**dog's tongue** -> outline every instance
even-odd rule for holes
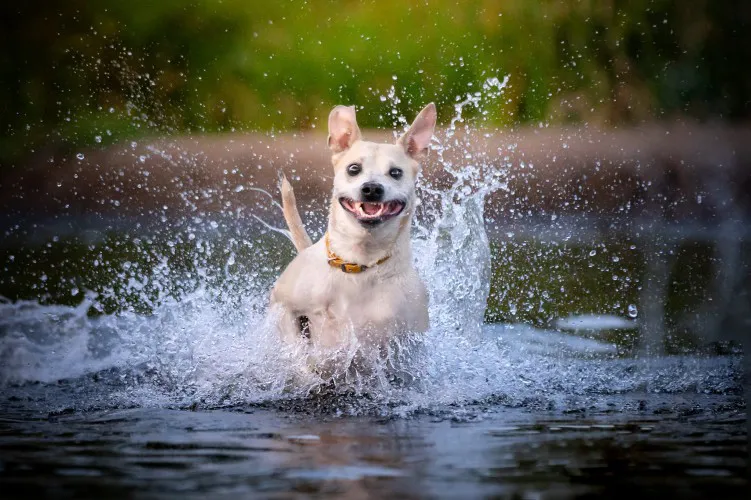
[[[367,203],[363,203],[363,212],[368,215],[376,215],[379,211],[381,207],[381,204],[375,203],[369,203],[365,202]]]

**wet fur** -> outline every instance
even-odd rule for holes
[[[308,342],[317,347],[335,348],[355,339],[361,345],[379,346],[400,333],[425,331],[429,326],[427,292],[413,265],[410,240],[410,228],[416,202],[415,182],[419,169],[419,161],[426,152],[436,121],[435,105],[429,104],[418,116],[408,131],[394,144],[375,143],[362,140],[356,121],[354,107],[336,106],[329,116],[329,145],[335,177],[329,212],[328,231],[332,251],[346,261],[368,266],[367,270],[356,274],[346,273],[329,265],[324,239],[312,244],[295,205],[294,191],[285,177],[281,185],[284,216],[298,254],[279,277],[271,293],[271,309],[278,315],[280,335],[288,342]],[[398,215],[374,225],[364,224],[339,203],[341,197],[362,202],[362,187],[365,182],[377,183],[384,188],[384,201],[397,200],[405,202],[404,208]],[[354,163],[361,164],[362,170],[356,177],[347,174],[347,167]],[[401,179],[393,179],[389,171],[396,166],[403,171]],[[388,261],[375,264],[388,255]]]

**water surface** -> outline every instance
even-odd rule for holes
[[[514,165],[497,166],[484,155],[460,155],[467,163],[455,164],[442,155],[450,147],[472,151],[453,134],[471,95],[433,148],[452,183],[448,190],[419,181],[423,201],[412,231],[416,267],[429,289],[431,328],[423,335],[402,337],[378,354],[363,349],[356,340],[331,355],[336,361],[334,374],[311,369],[305,346],[282,344],[266,311],[269,288],[293,252],[266,211],[272,205],[206,212],[193,202],[217,194],[188,188],[175,194],[185,205],[179,215],[151,212],[140,218],[71,217],[43,222],[8,218],[0,258],[0,487],[19,496],[244,496],[281,497],[329,494],[345,497],[523,497],[620,496],[739,497],[747,491],[748,449],[741,341],[749,320],[738,300],[748,294],[749,248],[743,221],[735,219],[721,231],[692,232],[690,226],[612,219],[595,232],[586,216],[562,220],[555,213],[505,224],[499,207],[486,207],[487,194],[505,191]],[[323,218],[319,212],[305,215],[312,233],[320,236]],[[505,83],[491,78],[482,89],[501,96]]]

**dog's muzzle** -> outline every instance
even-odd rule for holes
[[[351,199],[342,197],[339,201],[342,207],[360,222],[366,225],[374,225],[383,222],[399,215],[405,207],[406,203],[400,200],[393,200],[381,202],[361,201],[355,201]]]

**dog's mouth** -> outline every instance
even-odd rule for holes
[[[338,200],[342,207],[355,217],[358,221],[364,224],[372,225],[380,223],[397,216],[402,212],[405,206],[405,202],[400,200],[394,200],[383,202],[360,202],[347,198],[343,197]]]

